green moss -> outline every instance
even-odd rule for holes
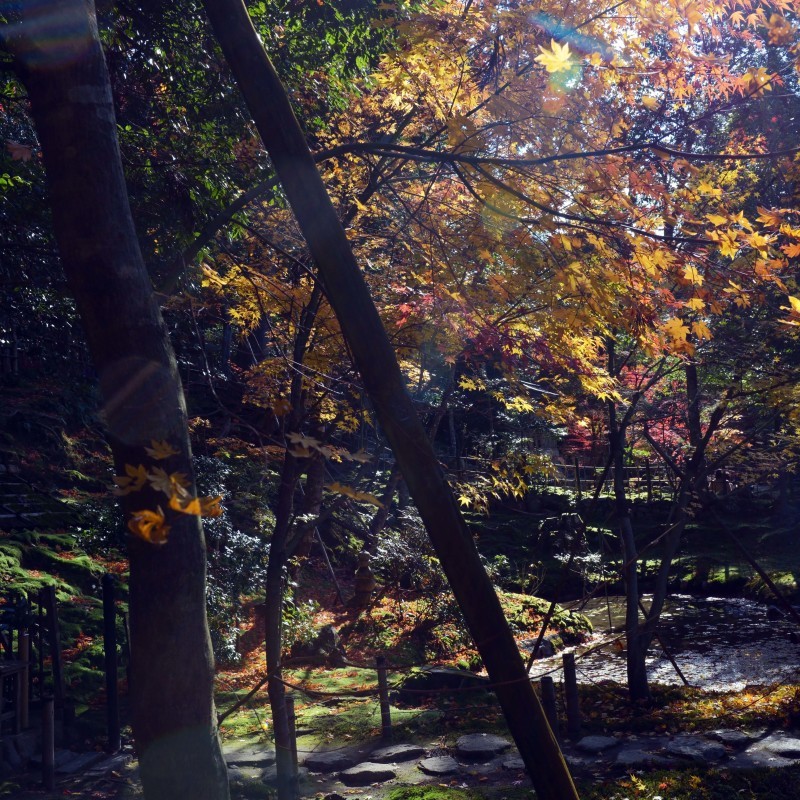
[[[438,785],[418,786],[400,787],[390,790],[386,800],[480,800],[485,796],[477,791],[446,787]]]
[[[780,571],[781,572],[773,572],[768,575],[784,597],[795,595],[798,591],[798,586],[793,573]],[[759,575],[754,575],[747,583],[745,587],[749,595],[765,600],[770,600],[774,599],[774,594],[772,590]]]

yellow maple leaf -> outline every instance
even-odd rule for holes
[[[711,223],[717,227],[721,226],[727,223],[727,217],[721,215],[715,214],[707,214],[706,217]]]
[[[701,195],[717,197],[721,196],[722,192],[720,188],[714,186],[710,183],[706,181],[701,181],[697,187],[697,192]]]
[[[695,266],[685,266],[683,272],[684,278],[691,283],[696,285],[700,285],[703,283],[704,279]]]
[[[647,96],[643,96],[641,101],[643,106],[649,110],[654,112],[659,110],[660,104],[657,98],[649,95],[645,95]]]
[[[183,513],[191,515],[201,516],[202,512],[202,508],[199,498],[189,498],[183,499],[176,494],[170,496],[169,507],[174,510]]]
[[[692,323],[692,330],[695,335],[700,339],[711,339],[712,335],[710,330],[707,325],[703,322],[698,320]]]
[[[164,513],[159,506],[155,511],[146,509],[132,513],[127,526],[133,535],[152,544],[163,545],[166,541],[171,527],[166,525]]]
[[[551,39],[550,51],[540,46],[540,55],[535,58],[536,62],[542,64],[548,73],[556,73],[560,71],[570,71],[574,65],[572,61],[568,42],[561,45],[557,43],[554,39]]]
[[[672,340],[678,342],[685,341],[689,331],[689,329],[679,317],[672,318],[662,325],[662,328]]]
[[[168,475],[163,468],[156,467],[146,476],[154,490],[161,492],[169,497],[175,495],[186,496],[189,483],[184,473],[174,472]]]
[[[800,243],[795,243],[791,244],[788,244],[781,246],[781,250],[790,258],[799,257],[800,255]]]
[[[367,492],[362,492],[351,487],[338,482],[334,482],[326,486],[329,491],[349,497],[359,502],[364,502],[369,503],[383,509],[383,505],[377,497]]]
[[[215,496],[213,497],[204,497],[200,498],[201,514],[204,517],[218,517],[222,515],[224,511],[220,504],[221,504],[222,496]]]
[[[172,456],[176,455],[180,452],[174,448],[165,440],[159,441],[155,440],[151,440],[151,447],[145,447],[144,449],[148,456],[155,460],[163,460]]]
[[[705,307],[705,301],[699,298],[695,297],[685,302],[684,305],[688,308],[695,311],[702,311]]]
[[[126,463],[125,468],[126,476],[114,476],[114,482],[117,486],[113,489],[113,493],[118,496],[123,496],[136,491],[140,491],[147,482],[148,476],[146,468],[141,464],[135,467]]]
[[[778,320],[783,324],[796,327],[800,326],[800,298],[790,295],[788,295],[790,306],[780,306],[781,310],[789,312],[789,319],[785,320]]]
[[[780,210],[773,210],[758,206],[757,210],[759,214],[757,221],[764,225],[778,227],[783,224],[785,212]]]

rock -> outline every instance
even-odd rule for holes
[[[466,689],[482,690],[488,687],[488,678],[474,674],[470,671],[447,667],[424,667],[411,673],[403,682],[398,693],[399,702],[416,703],[426,694],[450,690],[457,690],[462,691]]]
[[[468,734],[459,738],[456,743],[457,754],[464,758],[472,760],[486,760],[508,749],[512,745],[509,741],[497,735],[482,733]]]
[[[379,763],[388,763],[409,761],[425,755],[425,749],[419,745],[409,744],[398,744],[381,748],[371,753],[370,756],[371,761]]]
[[[796,763],[795,761],[775,755],[766,750],[751,747],[733,756],[727,763],[727,768],[741,768],[748,769],[764,767],[773,768],[778,768],[791,766]]]
[[[793,759],[800,759],[800,738],[791,736],[777,732],[760,741],[754,748],[767,751],[782,758]]]
[[[396,771],[389,766],[372,762],[365,762],[345,770],[340,773],[339,778],[346,786],[364,786],[379,782],[384,782],[392,779],[396,777]]]
[[[619,738],[597,735],[585,736],[576,743],[576,747],[580,750],[587,753],[598,754],[614,747],[622,743]]]
[[[223,756],[227,766],[253,766],[264,767],[275,762],[275,751],[252,742],[242,741],[234,741],[223,745]]]
[[[342,751],[334,750],[336,751],[326,751],[309,754],[304,761],[304,766],[309,770],[313,772],[329,773],[347,769],[355,764],[355,759],[350,755]]]
[[[544,637],[536,652],[536,658],[548,658],[563,650],[565,646],[562,637],[557,634],[549,634]],[[523,640],[520,644],[521,647],[529,652],[531,652],[536,644],[537,638]]]
[[[727,756],[727,751],[722,743],[689,737],[682,737],[667,744],[665,749],[668,754],[697,763],[706,763],[710,761],[719,761]]]
[[[671,763],[669,760],[653,753],[644,750],[639,747],[624,747],[617,755],[615,762],[616,764],[627,768],[634,767],[657,766],[666,766]]]
[[[263,779],[263,771],[253,766],[228,766],[228,778],[231,785],[247,783],[252,783]]]
[[[420,762],[418,766],[420,770],[430,775],[445,775],[454,773],[460,770],[460,766],[456,760],[450,756],[435,756],[424,759]]]
[[[260,781],[266,784],[274,786],[277,782],[277,766],[273,764],[260,772]],[[297,779],[299,783],[307,779],[308,775],[308,770],[303,767],[298,768]],[[250,768],[234,768],[244,775],[245,772],[250,770]]]
[[[84,772],[89,767],[103,759],[105,753],[93,751],[76,754],[70,754],[73,755],[55,768],[57,773],[71,775]]]
[[[502,768],[511,771],[520,771],[526,769],[524,761],[521,757],[509,757],[502,761]]]
[[[131,760],[131,755],[126,753],[118,753],[114,755],[107,756],[87,770],[87,775],[97,776],[124,769]]]
[[[748,744],[753,741],[758,737],[740,730],[734,729],[719,729],[708,733],[707,737],[715,740],[721,742],[726,745],[737,746]]]
[[[21,759],[26,763],[32,759],[38,749],[38,739],[35,731],[30,730],[18,734],[14,739],[16,749]]]

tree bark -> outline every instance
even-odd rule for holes
[[[499,603],[431,445],[410,398],[394,352],[285,93],[240,0],[205,0],[205,5],[221,47],[243,93],[318,268],[329,300],[336,314],[378,418],[388,438],[490,676],[511,731],[541,800],[568,800],[578,796],[567,767],[534,691]]]
[[[282,628],[282,618],[287,558],[287,542],[291,525],[294,494],[299,476],[297,460],[287,449],[284,459],[275,514],[275,524],[271,538],[265,588],[265,642],[269,697],[275,738],[278,800],[293,800],[296,796],[296,779],[291,749],[291,741],[282,674],[281,658],[283,645]]]
[[[93,3],[82,0],[22,4],[22,21],[10,29],[9,43],[15,56],[17,73],[27,90],[46,168],[56,238],[66,275],[84,325],[104,398],[104,417],[118,475],[124,473],[125,464],[154,466],[144,449],[154,440],[167,440],[179,453],[157,464],[168,472],[179,471],[193,479],[184,400],[175,360],[135,236],[119,152],[110,86],[98,34]],[[213,700],[213,664],[205,608],[205,550],[199,518],[167,510],[171,531],[167,543],[160,546],[130,537],[131,702],[134,734],[147,800],[225,800],[228,796],[227,777],[219,746]],[[125,514],[166,504],[164,496],[146,488],[121,498]]]
[[[626,664],[629,696],[633,700],[643,700],[649,697],[645,658],[647,645],[640,635],[639,616],[638,555],[630,513],[624,478],[624,450],[628,415],[622,421],[618,420],[615,402],[612,398],[608,403],[609,441],[616,514],[622,558],[622,574],[625,587],[626,611],[625,620],[626,642]],[[616,376],[618,371],[615,361],[615,343],[609,336],[607,343],[609,375]]]

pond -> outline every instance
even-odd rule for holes
[[[788,619],[772,621],[767,618],[767,605],[749,600],[675,595],[668,602],[659,627],[659,633],[690,685],[713,691],[740,690],[749,685],[797,682],[800,678],[800,627]],[[594,598],[582,608],[577,602],[568,607],[579,609],[590,618],[595,630],[592,640],[575,648],[579,682],[610,680],[626,683],[625,652],[614,644],[624,623],[624,597]],[[681,684],[681,680],[660,646],[655,640],[647,658],[649,679],[654,683]],[[558,668],[560,656],[536,661],[530,674],[535,677]],[[560,677],[560,670],[552,674],[557,681]],[[643,604],[648,605],[650,598],[645,596]]]

